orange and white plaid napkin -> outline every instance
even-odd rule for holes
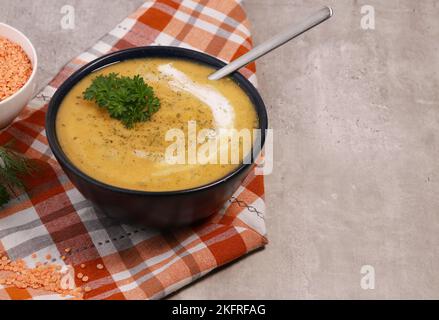
[[[73,265],[76,272],[86,273],[89,278],[87,285],[93,290],[85,294],[85,299],[156,299],[161,298],[201,277],[214,269],[266,244],[264,216],[264,177],[251,174],[222,210],[208,220],[193,226],[166,233],[140,226],[119,224],[103,215],[97,214],[64,174],[49,149],[44,128],[47,104],[55,90],[67,77],[84,64],[106,53],[137,46],[158,45],[180,46],[202,51],[226,61],[232,60],[248,51],[252,46],[249,23],[240,2],[236,0],[185,0],[181,1],[158,0],[148,2],[119,24],[91,48],[68,63],[46,88],[31,101],[21,117],[11,126],[0,134],[0,145],[15,139],[15,149],[39,163],[40,173],[27,180],[28,190],[0,209],[0,253],[12,259],[24,259],[31,268],[37,261],[30,256],[35,252],[41,261],[50,253],[53,263]],[[51,299],[62,298],[52,293],[0,286],[0,299]],[[252,64],[240,71],[255,83],[255,66]],[[105,269],[97,270],[96,264],[103,264]],[[84,284],[77,278],[78,287]],[[87,268],[81,269],[80,264],[85,264]]]

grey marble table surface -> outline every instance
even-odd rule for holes
[[[295,298],[299,299],[330,298],[378,299],[383,298],[439,298],[439,141],[439,2],[435,0],[415,1],[408,0],[370,1],[357,0],[246,0],[245,6],[253,26],[254,42],[259,43],[286,25],[295,21],[324,4],[332,5],[336,14],[332,20],[257,61],[259,86],[269,110],[270,125],[274,130],[274,171],[266,178],[267,214],[266,219],[270,243],[265,249],[220,270],[173,295],[173,299]],[[41,88],[70,59],[91,45],[141,4],[143,0],[71,0],[67,2],[55,0],[0,0],[0,21],[14,25],[28,35],[36,46],[41,62],[38,79]],[[60,25],[61,9],[67,3],[75,8],[75,30],[63,30]],[[363,272],[369,273],[375,271],[375,286],[372,290],[362,285]],[[371,11],[369,4],[374,10],[374,26],[364,18]],[[108,14],[101,15],[103,6],[112,9]]]

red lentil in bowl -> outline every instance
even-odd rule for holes
[[[0,37],[1,41],[0,46],[0,130],[2,130],[11,124],[19,115],[34,95],[37,84],[36,74],[38,69],[38,59],[36,51],[30,40],[22,33],[18,30],[4,23],[0,22]]]
[[[12,95],[23,87],[31,76],[33,69],[32,64],[29,58],[22,48],[17,44],[5,38],[0,37],[0,102]]]

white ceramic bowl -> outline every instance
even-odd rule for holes
[[[35,49],[30,41],[23,33],[12,27],[3,23],[0,23],[0,36],[6,38],[19,45],[20,45],[28,56],[32,64],[33,68],[31,76],[23,87],[11,96],[0,102],[0,129],[2,129],[9,125],[19,114],[27,104],[35,93],[36,85],[36,74],[38,65],[37,64],[37,55]]]

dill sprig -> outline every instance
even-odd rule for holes
[[[29,159],[10,149],[10,144],[4,146],[0,146],[0,206],[6,204],[17,191],[25,188],[22,177],[33,172],[35,168]]]

